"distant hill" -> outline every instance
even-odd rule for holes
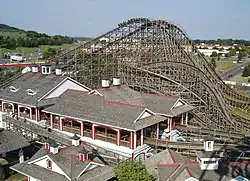
[[[41,45],[50,45],[48,46],[56,45],[71,44],[75,42],[76,41],[74,38],[60,35],[50,36],[45,33],[39,33],[35,31],[28,31],[11,26],[4,24],[0,24],[0,46],[7,49],[15,49],[19,47],[38,47]]]

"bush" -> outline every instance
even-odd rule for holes
[[[119,181],[151,181],[153,180],[153,176],[150,175],[146,170],[139,162],[131,161],[129,162],[125,162],[121,164],[116,168],[115,172],[117,177]]]

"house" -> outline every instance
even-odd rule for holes
[[[53,129],[71,136],[77,134],[82,140],[120,154],[126,157],[135,157],[142,153],[146,152],[150,149],[150,145],[144,145],[144,140],[148,138],[163,139],[169,139],[174,141],[172,137],[167,134],[174,130],[176,125],[181,125],[186,126],[188,123],[188,112],[194,108],[180,98],[162,95],[150,94],[136,92],[125,85],[122,85],[119,78],[113,76],[112,85],[108,79],[102,79],[102,88],[94,90],[85,86],[70,78],[62,76],[61,70],[56,74],[52,73],[50,65],[43,65],[40,73],[39,69],[32,66],[32,72],[24,74],[23,76],[16,80],[8,87],[3,90],[0,95],[0,99],[2,102],[2,110],[13,113],[17,117],[26,117],[27,120],[40,122],[46,120],[50,127]]]
[[[20,135],[21,134],[16,133],[0,128],[0,163],[1,167],[4,167],[4,172],[3,170],[0,176],[0,179],[5,179],[8,175],[8,168],[9,166],[14,164],[14,163],[18,162],[22,163],[24,160],[25,153],[23,152],[23,148],[25,148],[29,146],[30,144],[27,140]]]
[[[11,169],[26,176],[26,181],[68,181],[72,180],[79,181],[103,181],[108,180],[115,177],[114,170],[111,166],[105,165],[101,158],[103,158],[91,150],[89,150],[80,144],[80,138],[75,135],[72,138],[72,145],[66,147],[62,147],[54,141],[52,140],[49,141],[49,145],[47,144],[42,148],[32,157],[28,160],[22,163],[12,166]]]
[[[209,181],[238,181],[242,180],[246,181],[250,179],[249,173],[250,169],[249,162],[229,162],[221,160],[224,157],[219,157],[215,151],[213,151],[214,140],[208,137],[204,139],[204,151],[197,153],[196,161],[185,157],[180,154],[169,149],[167,149],[151,157],[144,161],[145,166],[148,172],[154,176],[157,181],[167,181],[165,180],[174,181],[200,181],[204,180]]]

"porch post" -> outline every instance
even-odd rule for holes
[[[186,112],[185,123],[185,125],[188,125],[188,112]]]
[[[32,108],[28,108],[30,111],[30,118],[32,121]]]
[[[158,140],[159,137],[159,123],[157,123],[156,134]]]
[[[35,120],[38,121],[38,108],[35,108]]]
[[[12,107],[12,111],[14,115],[15,110],[14,109],[14,104],[11,103]]]
[[[141,147],[143,144],[143,129],[141,129]]]
[[[181,120],[180,124],[183,125],[184,121],[184,113],[181,113]]]
[[[59,121],[60,119],[59,124],[59,130],[62,131],[63,131],[63,125],[62,127],[63,123],[63,119],[62,121],[63,118],[60,117]]]
[[[134,148],[138,147],[137,146],[137,136],[136,131],[133,132],[134,136],[134,140],[132,140],[134,143]]]
[[[3,108],[4,102],[2,101],[1,103],[3,113],[4,111],[4,106]]]
[[[18,117],[20,117],[20,106],[18,104]]]
[[[173,130],[172,129],[172,123],[173,125],[172,121],[172,117],[170,118],[169,119],[169,131]]]
[[[84,122],[81,122],[81,136],[84,136]]]
[[[92,124],[92,139],[95,139],[95,131],[96,133],[95,129],[95,125],[93,124]]]
[[[55,115],[51,114],[50,115],[51,128],[52,130],[54,127],[53,125],[54,121],[54,116]]]
[[[116,145],[119,146],[120,146],[120,141],[121,135],[120,137],[121,133],[121,130],[119,128],[116,134]]]
[[[130,149],[134,149],[135,148],[135,144],[134,133],[132,130],[130,133]]]

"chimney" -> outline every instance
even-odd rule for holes
[[[31,68],[33,73],[38,73],[38,66],[37,65],[33,65],[32,68]]]
[[[89,159],[88,157],[89,155],[89,151],[87,150],[83,147],[79,153],[79,157],[81,161],[85,161]]]
[[[62,75],[62,69],[60,68],[56,68],[55,70],[55,74],[59,76],[60,75]]]
[[[75,134],[72,138],[71,136],[72,144],[72,145],[77,146],[81,145],[80,144],[80,137],[79,137]]]
[[[118,77],[113,77],[113,86],[120,86],[121,85],[120,82],[120,78]]]
[[[51,74],[51,65],[49,64],[43,64],[42,67],[42,74],[47,75]]]
[[[103,78],[102,81],[102,87],[104,88],[108,88],[109,86],[109,79],[107,78]]]
[[[57,144],[53,139],[50,144],[50,152],[53,154],[57,154],[59,151],[59,144]]]
[[[213,151],[214,145],[214,138],[210,137],[204,137],[204,151],[209,152],[209,151]]]

